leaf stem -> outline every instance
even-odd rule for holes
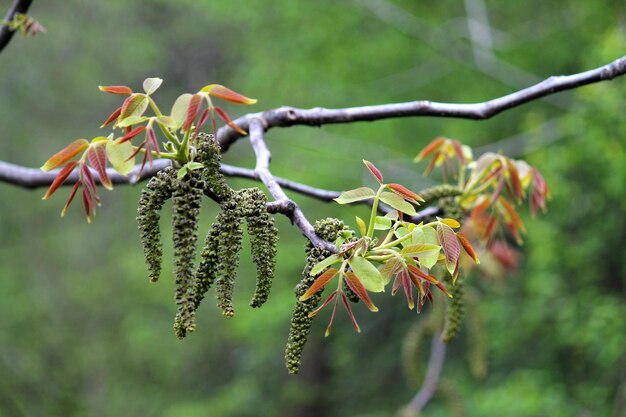
[[[377,212],[379,202],[380,198],[380,195],[385,187],[385,184],[381,184],[375,196],[372,204],[372,208],[367,233],[367,237],[371,238],[373,235],[375,224],[375,220]]]

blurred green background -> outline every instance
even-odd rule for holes
[[[626,7],[622,1],[563,2],[538,0],[520,2],[372,0],[177,1],[74,1],[34,2],[30,12],[49,32],[29,40],[17,36],[0,55],[0,159],[35,168],[72,139],[100,135],[98,127],[120,100],[97,91],[97,85],[126,84],[138,89],[144,77],[159,76],[166,80],[156,98],[166,109],[177,95],[216,81],[260,100],[252,107],[224,106],[233,117],[282,105],[340,107],[422,99],[471,103],[506,94],[552,75],[578,72],[602,65],[626,54]],[[376,296],[381,312],[371,315],[360,304],[355,311],[364,332],[356,334],[342,314],[331,337],[322,337],[328,314],[322,314],[313,328],[300,375],[288,376],[282,362],[294,297],[292,292],[303,268],[303,239],[283,216],[277,220],[281,235],[275,287],[266,307],[254,311],[246,306],[254,287],[251,260],[244,253],[236,293],[237,317],[225,321],[210,300],[200,307],[197,332],[181,342],[173,336],[173,284],[166,273],[157,285],[148,282],[134,221],[140,187],[121,186],[102,195],[104,203],[92,225],[87,225],[78,203],[63,220],[58,216],[68,190],[42,203],[43,189],[31,191],[0,183],[0,416],[145,416],[174,417],[227,416],[391,416],[411,398],[419,387],[404,372],[424,372],[428,342],[410,364],[402,357],[402,346],[413,327],[429,315],[409,312],[400,298]],[[493,281],[474,274],[467,278],[479,301],[469,316],[484,343],[478,354],[464,331],[450,348],[443,373],[443,388],[424,411],[424,416],[626,416],[626,220],[626,121],[624,104],[626,77],[524,105],[485,121],[416,118],[347,125],[272,130],[266,138],[273,153],[272,173],[319,187],[340,190],[369,181],[360,159],[372,160],[389,178],[418,190],[432,184],[411,161],[421,147],[438,135],[457,138],[481,151],[492,150],[527,159],[539,167],[554,192],[547,216],[525,217],[528,232],[518,271]],[[310,219],[339,215],[349,221],[366,208],[347,210],[292,193]],[[243,139],[224,156],[226,162],[253,168],[253,152]],[[468,352],[485,356],[488,370],[483,379],[472,376]],[[207,201],[200,232],[205,234],[216,208]],[[171,247],[165,244],[165,271],[171,271]],[[480,6],[484,4],[490,27],[486,34]],[[251,181],[229,180],[233,186],[252,186]],[[472,37],[468,22],[482,22]],[[172,233],[164,220],[165,242]]]

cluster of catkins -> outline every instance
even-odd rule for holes
[[[311,276],[310,271],[316,264],[330,256],[332,252],[315,246],[308,239],[305,244],[306,263],[302,273],[302,280],[296,286],[294,291],[297,301],[293,312],[286,350],[285,358],[287,370],[293,374],[297,373],[301,364],[301,357],[313,320],[308,314],[316,309],[321,300],[322,292],[319,292],[305,301],[299,301],[300,297],[306,292],[322,272],[316,276]],[[316,221],[314,228],[317,236],[327,241],[334,242],[344,230],[348,230],[342,221],[332,218]],[[358,297],[350,291],[345,293],[351,301],[358,301]]]
[[[228,186],[219,170],[220,158],[219,147],[212,136],[200,133],[197,138],[194,161],[203,164],[201,168],[188,171],[179,179],[177,169],[170,167],[164,169],[151,179],[143,190],[139,203],[137,218],[142,243],[151,281],[157,281],[161,271],[162,248],[159,225],[160,211],[167,199],[172,198],[173,210],[172,216],[177,313],[174,326],[176,337],[182,338],[195,329],[195,313],[206,292],[215,281],[217,291],[218,305],[228,319],[234,315],[232,296],[243,236],[242,224],[245,219],[251,240],[252,257],[257,269],[256,291],[251,302],[251,307],[260,307],[267,299],[270,291],[275,264],[276,246],[278,238],[273,219],[266,210],[266,197],[258,188],[252,188],[235,191]],[[201,259],[196,271],[195,264],[198,220],[202,195],[207,191],[219,201],[221,210],[207,234],[201,254]]]

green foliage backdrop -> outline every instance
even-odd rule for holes
[[[97,85],[126,84],[137,87],[146,76],[161,76],[166,82],[158,94],[166,101],[211,82],[219,82],[260,100],[253,108],[228,107],[231,115],[286,105],[339,107],[421,99],[457,102],[481,101],[518,89],[550,75],[578,72],[617,59],[626,48],[623,1],[563,2],[552,1],[486,2],[494,34],[496,61],[481,69],[474,63],[462,1],[331,1],[277,0],[272,2],[146,1],[83,2],[74,0],[56,4],[36,1],[30,11],[49,31],[30,40],[15,38],[0,57],[0,111],[3,136],[0,159],[35,167],[74,138],[96,136],[98,126],[117,103],[116,98],[97,92]],[[284,217],[277,218],[280,237],[275,288],[266,306],[258,311],[244,307],[254,288],[254,267],[244,255],[239,275],[251,278],[236,291],[237,317],[224,321],[211,299],[198,310],[197,332],[181,342],[172,335],[172,265],[166,262],[159,286],[148,282],[134,220],[139,187],[120,187],[104,196],[106,203],[90,226],[76,205],[63,220],[57,215],[63,198],[41,203],[42,190],[31,191],[0,185],[0,416],[207,416],[388,416],[411,398],[417,388],[403,377],[402,343],[418,321],[426,322],[429,312],[417,317],[398,300],[375,299],[382,312],[360,316],[361,334],[355,334],[344,319],[329,338],[323,339],[324,319],[314,326],[300,375],[288,376],[282,363],[295,286],[304,263],[303,239]],[[360,159],[370,159],[390,177],[417,190],[430,185],[410,162],[421,147],[439,134],[457,138],[470,145],[526,157],[543,172],[554,193],[548,215],[526,222],[528,230],[519,271],[496,280],[473,275],[466,279],[480,301],[469,314],[483,319],[473,325],[482,333],[488,371],[484,379],[473,378],[468,363],[468,328],[450,349],[444,372],[444,388],[425,412],[427,416],[619,416],[626,411],[626,271],[623,246],[626,239],[626,121],[623,115],[626,81],[619,79],[525,105],[483,122],[429,118],[406,119],[349,125],[274,130],[266,137],[273,154],[273,173],[323,188],[348,189],[370,180]],[[347,214],[344,208],[293,195],[310,219]],[[243,140],[226,153],[224,162],[253,167],[253,152]],[[216,212],[214,207],[202,213],[201,234],[205,233]],[[423,369],[427,354],[426,342],[417,362]],[[229,180],[238,186],[252,186],[251,181]],[[164,242],[169,242],[170,227],[164,225]],[[166,243],[164,260],[171,259],[171,249]]]

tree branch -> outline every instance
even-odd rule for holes
[[[255,172],[267,188],[271,195],[277,200],[290,200],[270,172],[269,165],[271,158],[271,154],[265,143],[263,136],[264,130],[263,121],[259,119],[251,119],[249,127],[250,141],[256,156],[256,163]],[[293,210],[287,215],[291,220],[314,245],[334,253],[338,251],[335,245],[320,238],[315,234],[314,229],[301,210],[294,202]]]
[[[504,96],[480,103],[442,103],[423,100],[417,101],[337,109],[328,109],[319,107],[310,109],[302,109],[290,107],[282,107],[259,113],[242,116],[234,122],[244,130],[249,130],[251,119],[262,119],[265,131],[275,127],[286,127],[298,125],[320,126],[325,124],[348,123],[360,121],[372,121],[393,118],[419,116],[427,116],[481,120],[490,118],[504,111],[555,93],[602,81],[610,80],[626,73],[626,55],[604,66],[591,70],[567,76],[553,76],[535,85]],[[242,135],[228,126],[218,129],[218,139],[224,153]]]
[[[414,416],[421,412],[436,392],[446,355],[446,344],[442,341],[441,334],[436,333],[433,338],[431,347],[431,351],[426,375],[423,383],[419,391],[404,409],[406,415],[410,415]]]
[[[9,10],[3,20],[9,22],[14,19],[15,15],[19,13],[26,14],[33,0],[15,0],[13,4]],[[9,29],[8,25],[0,25],[0,52],[6,47],[12,38],[15,33],[15,31]]]

